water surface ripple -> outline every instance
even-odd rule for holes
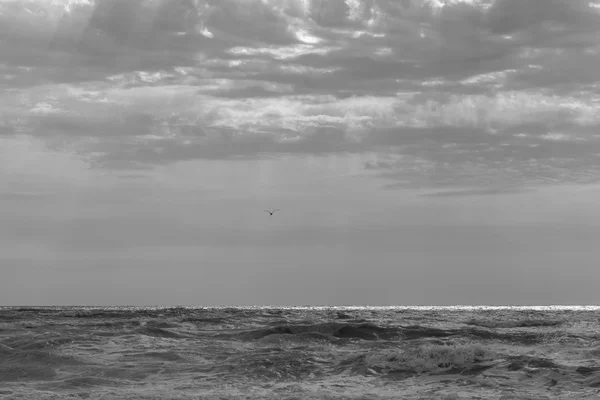
[[[0,312],[0,399],[282,399],[447,399],[600,399],[600,311],[597,307],[182,307],[1,307]]]

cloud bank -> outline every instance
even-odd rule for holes
[[[66,152],[91,167],[110,170],[149,168],[185,160],[272,157],[285,154],[312,155],[339,153],[369,154],[364,167],[394,181],[391,186],[436,188],[508,186],[594,182],[600,171],[600,2],[573,0],[423,0],[63,0],[0,0],[0,139],[8,144],[18,140],[39,141],[53,152]]]

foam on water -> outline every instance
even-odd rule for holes
[[[0,307],[0,397],[29,399],[74,398],[107,399],[400,399],[580,399],[600,397],[600,353],[599,306],[498,307],[475,306],[373,307],[356,306],[334,307],[157,307]]]

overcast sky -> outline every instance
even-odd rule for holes
[[[0,305],[313,304],[427,305],[432,304],[598,304],[600,237],[600,2],[573,0],[0,0]],[[272,217],[262,210],[266,208],[281,208]]]

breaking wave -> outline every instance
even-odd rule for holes
[[[396,372],[427,373],[440,373],[444,372],[453,373],[462,373],[482,370],[493,366],[494,354],[479,345],[423,345],[417,347],[394,351],[369,354],[364,358],[368,367],[383,373]]]
[[[564,311],[512,312],[508,310],[456,310],[364,309],[248,309],[225,308],[220,309],[166,308],[162,309],[0,308],[0,396],[11,398],[66,398],[85,394],[91,399],[148,399],[152,398],[183,399],[358,399],[467,399],[552,398],[595,399],[600,385],[600,338],[596,311],[586,310],[566,316]]]

